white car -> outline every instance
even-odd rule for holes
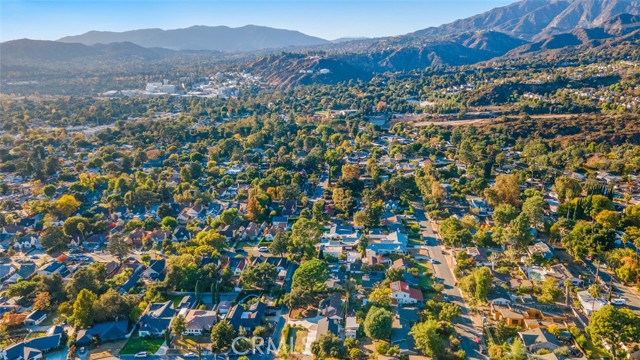
[[[146,358],[148,355],[148,353],[146,352],[139,352],[134,355],[135,358]]]
[[[626,303],[626,299],[622,298],[611,299],[611,304],[616,305],[625,305]]]
[[[184,354],[184,357],[197,357],[197,354],[193,352],[189,352],[189,353]]]
[[[262,246],[257,249],[261,252],[266,252],[268,251],[268,247],[264,246]]]

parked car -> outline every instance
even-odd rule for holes
[[[268,251],[268,247],[264,246],[262,246],[257,249],[261,252],[266,252]]]
[[[145,351],[141,352],[139,352],[134,355],[135,358],[146,358],[148,355],[149,354]]]
[[[197,357],[197,354],[193,352],[189,352],[185,354],[184,353],[184,357]]]
[[[611,302],[612,305],[625,305],[626,303],[626,299],[622,298],[615,298],[617,299],[612,299]]]

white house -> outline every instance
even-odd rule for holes
[[[415,304],[423,300],[422,292],[418,289],[412,288],[406,283],[402,281],[398,281],[390,283],[390,288],[392,293],[391,296],[392,300],[394,300],[399,304]]]
[[[357,336],[357,331],[359,327],[355,316],[349,316],[346,318],[345,335],[345,336],[351,338],[355,339]]]

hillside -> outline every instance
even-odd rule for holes
[[[139,60],[148,61],[158,60],[175,54],[175,52],[167,49],[146,48],[127,42],[122,43],[102,44],[91,46],[75,43],[64,43],[53,41],[45,41],[23,39],[0,43],[1,65],[30,65],[34,66],[55,65],[71,65],[80,61],[86,64],[94,62],[118,62]]]
[[[570,32],[579,28],[589,28],[602,26],[611,19],[621,14],[640,15],[640,1],[634,0],[559,0],[551,1],[529,0],[523,0],[513,4],[493,9],[484,13],[437,27],[432,27],[414,32],[410,36],[439,36],[467,31],[490,30],[504,33],[530,41],[538,41],[555,34]]]
[[[246,51],[297,46],[321,45],[329,42],[322,39],[306,35],[297,31],[277,29],[260,26],[248,25],[243,27],[233,28],[222,26],[193,26],[188,28],[168,30],[156,29],[146,29],[121,32],[106,32],[92,31],[81,35],[64,37],[58,40],[59,42],[72,43],[81,43],[86,45],[105,44],[120,42],[130,42],[145,47],[154,47],[178,50],[208,50],[229,52]]]

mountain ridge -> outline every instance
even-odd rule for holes
[[[431,27],[416,31],[407,35],[414,36],[437,36],[445,34],[453,34],[466,31],[491,30],[505,33],[509,35],[530,41],[537,41],[555,34],[569,32],[577,28],[586,28],[602,26],[604,22],[620,14],[640,15],[640,0],[553,0],[549,1],[535,0],[522,0],[505,6],[495,8],[477,15],[435,27]]]
[[[104,44],[127,41],[145,47],[156,47],[177,50],[204,50],[229,52],[252,51],[275,48],[284,48],[296,46],[323,45],[331,42],[324,39],[307,35],[298,31],[281,29],[254,25],[247,25],[240,27],[194,25],[186,28],[164,30],[157,28],[132,30],[120,32],[104,31],[92,31],[79,35],[62,37],[56,41],[66,43],[81,43],[87,45]]]

